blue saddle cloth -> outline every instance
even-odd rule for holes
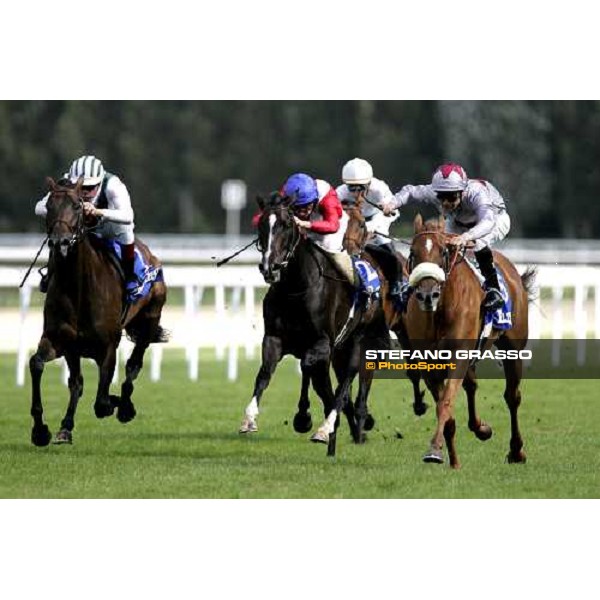
[[[136,288],[128,288],[127,293],[128,301],[132,303],[148,295],[154,283],[158,281],[163,281],[163,276],[162,267],[151,265],[146,263],[142,254],[137,247],[134,250],[134,272],[138,284]],[[112,239],[102,239],[105,246],[112,253],[121,261],[121,247],[120,243]]]
[[[358,276],[359,281],[360,291],[370,296],[374,296],[379,294],[381,286],[381,283],[377,272],[369,262],[355,257],[352,257],[354,269]]]
[[[512,301],[509,294],[504,277],[500,270],[496,268],[500,290],[504,303],[502,307],[492,311],[486,311],[484,318],[485,325],[492,323],[492,327],[499,330],[508,330],[512,328]]]

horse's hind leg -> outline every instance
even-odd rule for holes
[[[136,341],[134,348],[126,364],[125,373],[125,379],[121,386],[121,395],[117,410],[117,419],[122,423],[126,423],[134,419],[136,415],[136,411],[131,399],[134,388],[133,382],[138,376],[143,366],[143,357],[149,345],[147,341],[142,342]]]
[[[294,417],[293,424],[294,430],[298,433],[306,433],[312,429],[312,419],[309,411],[310,407],[309,393],[310,379],[310,375],[305,367],[301,365],[302,375],[301,391],[298,403],[298,411]]]
[[[255,380],[255,384],[252,398],[245,410],[245,414],[238,433],[251,433],[256,432],[258,428],[256,420],[259,413],[259,407],[261,396],[268,385],[279,361],[282,359],[282,343],[280,338],[273,336],[264,336],[262,344],[262,363]]]
[[[507,359],[503,361],[506,380],[506,386],[504,396],[505,400],[510,412],[511,428],[510,448],[507,457],[508,463],[522,463],[526,462],[526,456],[523,450],[523,441],[520,432],[518,422],[518,411],[521,401],[521,393],[519,388],[522,375],[522,359],[511,360]]]
[[[109,393],[110,385],[113,377],[116,364],[116,344],[110,343],[106,348],[103,356],[97,361],[99,369],[99,379],[96,398],[94,406],[94,410],[97,418],[104,418],[112,415],[114,411],[115,405],[111,400]]]
[[[64,417],[61,423],[61,428],[54,438],[53,444],[72,444],[72,434],[75,424],[74,419],[79,399],[83,392],[83,378],[81,372],[80,358],[79,355],[69,353],[65,355],[69,369],[69,374],[68,385],[70,393],[69,403]]]
[[[492,429],[488,424],[481,420],[477,413],[475,401],[477,388],[478,387],[475,369],[470,366],[463,382],[463,387],[467,395],[468,415],[468,426],[478,439],[484,441],[490,439],[492,435]]]
[[[354,443],[359,443],[363,442],[362,435],[359,431],[357,417],[354,405],[351,398],[351,389],[349,386],[341,401],[341,408],[346,416]],[[349,363],[352,359],[348,346],[338,350],[333,353],[332,364],[337,378],[340,383],[345,379]]]
[[[30,359],[29,364],[30,372],[32,380],[32,392],[31,415],[33,419],[33,426],[31,434],[31,440],[34,445],[39,446],[47,446],[51,440],[51,434],[43,419],[43,409],[41,397],[41,379],[46,362],[56,359],[58,354],[47,337],[42,337],[35,353]]]

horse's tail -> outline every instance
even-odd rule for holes
[[[536,298],[537,291],[535,286],[535,282],[537,275],[538,271],[536,267],[532,266],[528,266],[523,274],[520,275],[522,284],[527,294],[529,303],[533,302]]]
[[[150,341],[150,343],[166,343],[170,340],[171,336],[171,332],[160,325],[159,324],[154,335]],[[140,333],[134,326],[126,327],[126,333],[128,338],[131,342],[136,343],[140,334]]]
[[[153,338],[150,343],[166,343],[170,341],[171,335],[171,331],[166,329],[159,325]]]

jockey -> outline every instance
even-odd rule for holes
[[[128,300],[131,300],[138,286],[137,279],[134,272],[134,216],[129,193],[125,185],[117,176],[105,171],[101,161],[93,156],[86,155],[74,160],[66,177],[73,183],[77,182],[79,178],[83,176],[83,184],[80,191],[84,216],[91,219],[95,218],[99,219],[99,225],[94,228],[94,232],[102,237],[114,239],[118,241],[121,247],[121,261],[126,280],[125,282]],[[36,203],[35,214],[45,217],[47,213],[46,204],[49,194]],[[40,289],[47,288],[47,281],[43,280]]]
[[[392,222],[398,218],[399,212],[386,215],[379,209],[379,205],[392,202],[394,197],[388,185],[383,181],[373,176],[373,170],[369,162],[360,158],[354,158],[346,163],[342,170],[342,176],[343,184],[337,187],[336,192],[343,205],[351,205],[356,203],[361,196],[364,200],[360,209],[365,219],[367,230],[375,235],[367,245],[367,249],[376,259],[383,269],[390,284],[390,297],[395,301],[399,301],[401,292],[401,285],[398,260],[392,243],[389,237],[389,230]]]
[[[383,204],[382,209],[387,214],[412,202],[434,204],[440,209],[446,219],[445,229],[447,233],[458,234],[455,238],[449,239],[448,244],[461,246],[469,242],[474,242],[475,255],[485,280],[486,295],[483,301],[484,309],[495,310],[502,307],[503,303],[492,253],[491,246],[505,237],[510,229],[510,220],[503,198],[495,187],[487,181],[478,179],[469,179],[463,168],[459,164],[450,163],[439,166],[433,175],[431,185],[405,185],[394,197],[394,201]]]
[[[352,263],[350,257],[343,248],[343,241],[349,218],[343,209],[335,189],[324,180],[314,179],[305,173],[297,173],[290,176],[284,184],[282,191],[283,196],[291,199],[291,206],[296,224],[301,230],[305,230],[309,238],[329,255],[337,266],[350,282],[354,283],[354,275]]]

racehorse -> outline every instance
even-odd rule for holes
[[[257,418],[261,396],[268,385],[278,363],[284,355],[291,354],[300,359],[303,376],[303,390],[307,392],[309,379],[323,403],[326,421],[312,437],[312,441],[328,444],[328,455],[335,455],[336,435],[340,411],[346,411],[352,434],[356,441],[356,434],[351,413],[351,403],[346,402],[350,385],[358,370],[358,346],[361,340],[388,334],[379,300],[375,299],[366,306],[361,303],[353,312],[356,290],[322,250],[305,236],[295,223],[289,201],[275,193],[268,203],[259,203],[262,212],[258,225],[259,247],[262,257],[259,268],[266,282],[271,284],[263,303],[265,330],[262,346],[262,363],[256,378],[252,399],[246,409],[239,433],[257,432]],[[305,429],[311,425],[307,403],[299,406],[299,411],[294,420],[295,429],[299,425]],[[332,387],[329,370],[332,361],[339,384],[335,394]]]
[[[381,299],[388,329],[393,331],[402,346],[408,349],[409,345],[401,315],[388,296],[389,284],[385,276],[384,261],[390,261],[390,256],[371,245],[366,246],[373,235],[367,231],[366,222],[361,210],[365,198],[360,193],[355,203],[344,205],[344,209],[349,216],[349,221],[344,240],[344,247],[349,254],[356,256],[365,256],[377,269],[381,284]],[[356,423],[356,441],[361,442],[365,440],[363,431],[370,431],[376,422],[366,406],[375,371],[360,370],[359,387],[354,407]],[[420,376],[417,371],[410,370],[406,373],[412,384],[414,397],[413,406],[414,413],[418,416],[423,416],[428,408],[424,400],[424,392],[419,388]],[[399,271],[408,277],[406,258],[400,253],[396,252],[396,259],[399,264]]]
[[[41,379],[46,362],[64,356],[69,369],[69,403],[54,443],[71,443],[77,405],[83,391],[83,379],[80,366],[81,357],[94,358],[99,370],[99,380],[94,408],[97,418],[103,418],[112,415],[116,407],[118,421],[126,423],[137,415],[131,399],[134,388],[133,384],[143,365],[143,356],[150,343],[167,341],[167,334],[160,325],[161,311],[166,299],[166,286],[164,281],[155,281],[147,295],[128,307],[123,323],[124,289],[122,276],[115,260],[111,258],[100,240],[92,234],[93,228],[86,225],[80,193],[83,178],[74,185],[64,179],[58,184],[47,178],[50,193],[47,203],[46,228],[49,240],[51,276],[44,306],[44,328],[37,350],[29,362],[32,381],[32,399],[31,414],[33,418],[32,441],[36,446],[47,446],[51,440],[51,434],[43,419],[41,392]],[[116,363],[116,351],[121,339],[123,328],[136,345],[126,365],[126,377],[121,387],[121,397],[110,395],[109,390]],[[135,244],[150,265],[160,268],[159,262],[138,239]]]
[[[477,277],[464,257],[464,250],[447,244],[450,235],[443,232],[443,219],[425,224],[418,214],[414,222],[414,233],[409,258],[409,270],[416,278],[417,272],[423,275],[414,281],[415,290],[409,301],[404,321],[410,344],[418,343],[433,348],[448,350],[475,350],[484,325],[484,315],[481,306],[484,293]],[[457,371],[448,379],[445,371],[427,372],[424,379],[436,402],[437,426],[428,450],[422,459],[426,462],[443,463],[443,442],[445,438],[451,467],[460,468],[455,443],[454,401],[462,383],[466,392],[468,404],[469,428],[481,441],[491,438],[492,430],[477,414],[475,403],[477,384],[474,365],[466,360],[458,362]],[[501,350],[521,350],[526,346],[528,335],[528,303],[531,297],[535,269],[529,269],[520,276],[513,264],[499,252],[494,252],[495,263],[503,275],[512,304],[512,328],[503,331],[493,328],[481,349],[489,348],[493,344]],[[518,411],[521,401],[520,383],[522,376],[522,359],[503,359],[503,365],[506,384],[504,397],[510,413],[511,433],[507,462],[521,463],[526,461],[518,420]]]

